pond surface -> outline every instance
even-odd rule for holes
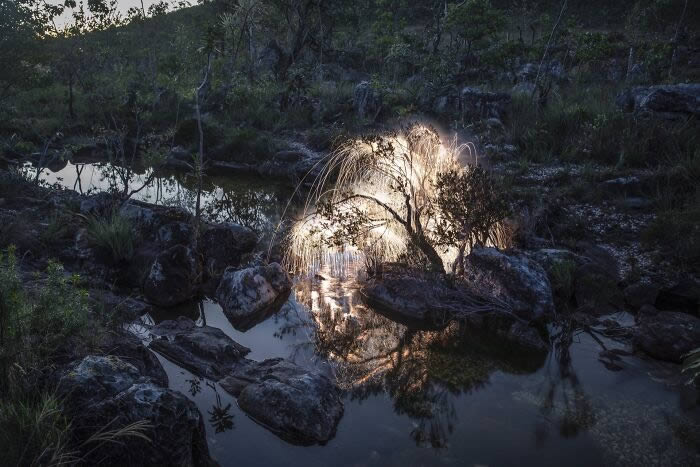
[[[443,330],[411,329],[365,307],[356,292],[352,270],[346,275],[324,270],[297,281],[292,296],[279,312],[243,333],[233,328],[216,303],[209,301],[160,315],[144,317],[151,323],[184,315],[220,329],[252,350],[248,357],[257,360],[279,356],[335,377],[344,392],[345,411],[335,437],[324,446],[299,447],[284,441],[246,416],[237,406],[236,400],[216,384],[199,378],[159,356],[173,388],[191,396],[204,416],[211,454],[223,466],[322,466],[543,465],[700,465],[700,412],[695,391],[677,385],[679,367],[626,354],[617,360],[601,356],[602,349],[625,349],[623,345],[601,335],[591,335],[575,329],[551,329],[552,335],[560,335],[554,350],[545,355],[524,355],[452,324]],[[247,177],[209,177],[204,200],[211,205],[225,199],[234,200],[215,213],[223,218],[248,225],[263,233],[279,221],[292,191],[271,181]],[[47,181],[78,190],[108,189],[109,177],[100,164],[85,164],[83,168],[70,164],[42,176]],[[192,207],[191,181],[178,174],[161,177],[134,197],[147,201]]]
[[[291,298],[280,312],[244,333],[233,329],[215,302],[202,303],[200,321],[223,330],[236,341],[252,349],[249,358],[257,360],[279,356],[336,377],[344,393],[345,412],[334,439],[324,446],[305,447],[288,444],[238,410],[235,399],[215,384],[202,379],[161,358],[173,388],[191,396],[204,414],[212,456],[223,465],[286,465],[391,466],[472,465],[700,465],[700,454],[697,442],[700,416],[693,396],[665,382],[678,368],[628,355],[614,365],[600,358],[601,342],[610,349],[622,347],[606,337],[574,334],[568,349],[539,356],[520,356],[452,325],[443,330],[412,330],[360,305],[344,281],[322,276],[298,282]],[[222,412],[231,423],[222,424]]]
[[[125,169],[106,163],[75,163],[64,161],[54,167],[44,169],[40,177],[46,184],[59,186],[86,194],[123,189],[123,179],[128,179],[129,191],[137,191],[131,199],[162,205],[179,206],[194,212],[196,200],[196,179],[191,175],[174,171],[164,171],[150,181],[151,169],[136,169],[128,176],[123,175]],[[245,174],[237,175],[205,176],[201,203],[204,211],[210,220],[232,221],[248,227],[260,234],[268,233],[274,229],[281,218],[289,200],[294,195],[294,188],[277,180],[273,181],[259,176]],[[27,163],[23,169],[33,177],[36,169]]]

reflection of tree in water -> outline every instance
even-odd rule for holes
[[[584,391],[578,376],[573,368],[571,354],[571,347],[577,335],[582,331],[573,320],[564,320],[559,328],[552,336],[554,350],[548,357],[546,377],[534,394],[525,396],[538,405],[542,416],[535,427],[535,437],[536,445],[540,447],[544,445],[552,427],[556,427],[559,435],[565,438],[572,438],[594,426],[596,422],[595,409],[589,397]],[[522,392],[518,397],[523,397]]]
[[[230,192],[222,192],[221,197],[214,197],[205,205],[204,212],[208,219],[212,221],[222,221],[233,222],[249,228],[258,234],[260,234],[270,228],[271,220],[270,206],[276,203],[276,197],[269,193],[252,189],[244,189],[234,193]]]
[[[213,390],[215,394],[215,402],[208,414],[210,415],[209,421],[214,428],[216,433],[221,433],[230,430],[234,428],[233,415],[229,413],[233,404],[229,403],[224,406],[222,402],[220,394],[213,383],[207,381],[206,385]]]
[[[488,384],[490,375],[497,370],[512,372],[532,372],[539,368],[543,359],[514,361],[512,356],[487,342],[470,334],[464,325],[453,323],[443,329],[433,330],[410,329],[368,309],[350,299],[350,303],[326,299],[322,293],[312,296],[302,290],[297,298],[312,309],[315,323],[315,343],[317,352],[335,363],[338,382],[355,400],[363,400],[374,395],[386,393],[393,399],[395,412],[415,420],[415,428],[410,436],[419,444],[440,448],[446,447],[457,420],[454,402],[458,395],[481,389]]]

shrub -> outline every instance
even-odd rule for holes
[[[134,232],[132,223],[126,218],[114,211],[107,217],[101,218],[97,217],[93,217],[88,220],[88,232],[90,240],[99,248],[111,256],[112,260],[116,263],[128,261],[133,257],[136,244],[136,236]]]
[[[574,288],[576,264],[572,261],[568,260],[560,261],[553,264],[549,272],[553,290],[555,297],[564,304],[568,303],[574,293]]]

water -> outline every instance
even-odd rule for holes
[[[314,279],[299,282],[290,301],[278,313],[244,333],[233,328],[213,301],[202,304],[206,324],[221,328],[236,341],[251,348],[251,359],[282,357],[323,372],[335,374],[344,392],[345,412],[334,439],[324,446],[301,447],[289,444],[257,424],[238,409],[234,397],[162,359],[173,388],[191,395],[192,381],[199,381],[200,391],[193,398],[205,416],[211,453],[223,465],[327,465],[350,466],[504,465],[697,465],[700,460],[697,439],[700,417],[697,406],[677,387],[666,383],[667,377],[678,371],[675,367],[631,356],[623,357],[618,371],[611,371],[599,360],[600,344],[586,333],[575,336],[569,349],[570,363],[562,365],[555,352],[545,356],[516,356],[486,341],[465,336],[457,325],[435,331],[410,329],[360,305],[342,281]],[[213,407],[229,405],[234,426],[217,434]],[[607,348],[622,348],[620,344],[602,337]]]
[[[273,231],[282,216],[287,203],[294,191],[292,187],[259,176],[245,175],[207,176],[204,181],[201,203],[204,211],[210,220],[230,221],[244,225],[261,234]],[[196,181],[193,176],[179,172],[163,172],[149,182],[151,169],[136,169],[128,182],[129,191],[137,191],[131,199],[162,205],[179,206],[194,212],[196,200]],[[108,163],[82,163],[62,162],[56,167],[44,169],[40,177],[43,182],[52,185],[56,185],[86,194],[115,190],[122,191],[123,187],[120,176],[124,170]],[[33,177],[36,169],[27,163],[24,170]]]
[[[696,392],[677,384],[679,367],[634,356],[625,356],[613,363],[600,358],[601,343],[611,350],[626,346],[602,336],[595,338],[579,330],[570,334],[570,342],[545,356],[522,355],[452,325],[442,330],[411,329],[365,307],[357,294],[354,279],[324,271],[310,279],[298,280],[291,298],[278,313],[243,333],[232,327],[217,304],[209,301],[172,311],[148,318],[155,322],[183,314],[221,329],[235,340],[253,350],[248,357],[257,360],[279,356],[336,377],[344,393],[345,412],[334,438],[323,446],[295,446],[284,441],[246,416],[224,390],[159,357],[170,379],[171,387],[191,396],[204,416],[211,454],[222,465],[298,466],[321,465],[352,466],[505,465],[700,465],[700,414]],[[243,177],[209,178],[205,198],[208,204],[227,197],[247,200],[219,213],[226,218],[247,220],[263,231],[279,219],[290,192],[268,181]],[[142,200],[186,205],[191,198],[191,182],[179,174],[161,178],[136,196]],[[105,189],[104,166],[89,164],[79,172],[71,164],[44,176],[47,181],[74,187]]]

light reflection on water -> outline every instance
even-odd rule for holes
[[[578,333],[563,350],[538,357],[516,354],[453,325],[441,330],[413,330],[365,307],[359,297],[352,269],[318,270],[298,280],[289,302],[276,314],[243,333],[233,328],[215,302],[203,302],[201,313],[197,304],[153,316],[154,322],[186,315],[220,329],[251,351],[249,358],[260,360],[279,356],[334,376],[344,391],[345,411],[335,438],[324,446],[303,447],[291,445],[249,419],[226,392],[216,384],[200,379],[159,356],[174,388],[188,395],[196,402],[205,419],[211,452],[223,466],[234,465],[326,465],[351,466],[488,465],[700,465],[700,415],[696,400],[657,377],[675,373],[678,368],[633,357],[624,357],[621,371],[611,371],[599,360],[600,346],[590,335]],[[225,205],[220,214],[227,220],[246,221],[263,233],[278,221],[290,193],[269,182],[247,177],[208,178],[204,202],[210,204],[227,196],[238,202]],[[98,164],[68,165],[45,175],[45,181],[81,191],[106,189],[105,167]],[[192,207],[193,197],[187,177],[174,174],[162,177],[135,196],[140,200]],[[606,338],[602,341],[609,348],[625,347]]]
[[[212,453],[222,465],[328,465],[351,466],[486,465],[601,465],[698,464],[698,448],[685,438],[700,426],[698,407],[685,405],[678,389],[650,379],[649,373],[668,369],[634,357],[627,357],[621,371],[609,371],[599,360],[600,344],[584,333],[573,339],[566,359],[555,353],[539,356],[516,355],[453,324],[442,330],[416,330],[397,323],[361,305],[351,280],[334,280],[326,271],[297,282],[293,296],[280,312],[244,333],[233,329],[215,302],[205,302],[203,308],[207,325],[219,327],[238,342],[251,348],[250,359],[282,357],[335,376],[344,391],[345,411],[335,438],[325,446],[299,447],[285,442],[241,413],[232,397],[216,386],[205,386],[194,398],[205,417],[217,403],[217,392],[223,405],[232,403],[234,429],[217,433],[213,423],[206,423]],[[164,362],[173,387],[187,393],[192,375],[169,362]],[[606,346],[613,348],[621,346],[605,339]]]

